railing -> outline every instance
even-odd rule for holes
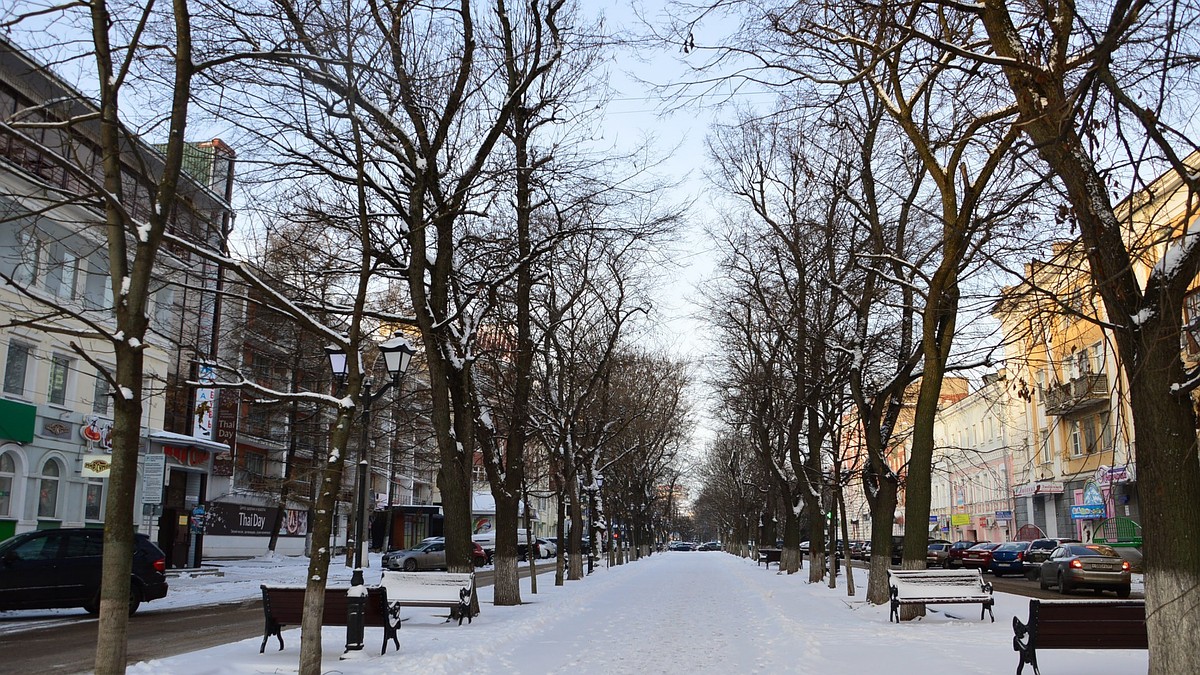
[[[1089,374],[1071,380],[1061,385],[1047,388],[1045,392],[1045,404],[1047,413],[1053,415],[1064,415],[1106,402],[1109,395],[1109,387],[1107,375],[1101,374]]]

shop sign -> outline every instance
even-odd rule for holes
[[[175,446],[164,446],[163,450],[163,454],[172,458],[182,465],[189,466],[203,466],[207,463],[209,456],[209,451],[195,448],[183,448]]]
[[[236,445],[237,427],[237,420],[240,403],[240,392],[232,389],[225,389],[220,392],[217,399],[218,403],[216,416],[215,441],[225,444],[232,448]]]
[[[1107,517],[1107,511],[1102,492],[1095,480],[1089,480],[1085,483],[1082,495],[1082,504],[1074,505],[1071,508],[1072,520],[1085,520],[1102,519]]]
[[[84,417],[80,433],[88,448],[100,449],[111,452],[112,446],[112,437],[113,421],[91,414]]]
[[[954,526],[965,526],[970,524],[971,514],[952,514],[951,519],[951,524]]]
[[[210,536],[215,535],[238,536],[269,536],[271,527],[274,523],[279,508],[254,505],[219,502],[210,502],[206,511],[205,534]],[[305,536],[307,532],[307,512],[302,510],[288,509],[281,523],[279,536]]]
[[[1116,467],[1112,467],[1105,465],[1101,465],[1093,475],[1091,480],[1100,485],[1110,485],[1116,483],[1127,483],[1135,480],[1133,468],[1131,465]]]
[[[1013,519],[1013,515],[1012,511],[1008,510],[999,510],[994,512],[994,516],[997,521],[1010,521]]]
[[[81,477],[86,478],[108,478],[111,470],[111,455],[102,454],[98,455],[83,455],[82,460]]]
[[[62,440],[66,440],[70,439],[72,428],[70,423],[57,420],[53,420],[43,419],[42,435],[51,438]]]
[[[1060,482],[1038,482],[1016,486],[1013,490],[1014,497],[1028,497],[1043,494],[1061,494],[1065,492],[1065,486]]]

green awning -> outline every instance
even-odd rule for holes
[[[22,443],[29,443],[33,441],[37,409],[36,406],[11,400],[0,399],[0,440],[10,440]]]

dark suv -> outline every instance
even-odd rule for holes
[[[102,529],[80,528],[33,531],[22,533],[0,543],[0,610],[59,608],[81,607],[90,613],[98,613],[103,549],[103,533]],[[133,615],[142,602],[163,598],[167,593],[165,554],[145,535],[139,533],[135,538],[129,606],[129,614]]]
[[[1024,557],[1024,566],[1026,578],[1036,581],[1040,575],[1040,566],[1059,545],[1066,543],[1080,543],[1078,539],[1070,538],[1041,538],[1033,541]]]

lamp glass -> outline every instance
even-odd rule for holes
[[[325,349],[329,358],[331,370],[335,377],[344,378],[347,374],[347,354],[342,348],[335,346],[327,346]]]
[[[379,348],[384,357],[387,369],[390,375],[397,377],[405,373],[416,350],[405,338],[397,336],[379,344]]]

